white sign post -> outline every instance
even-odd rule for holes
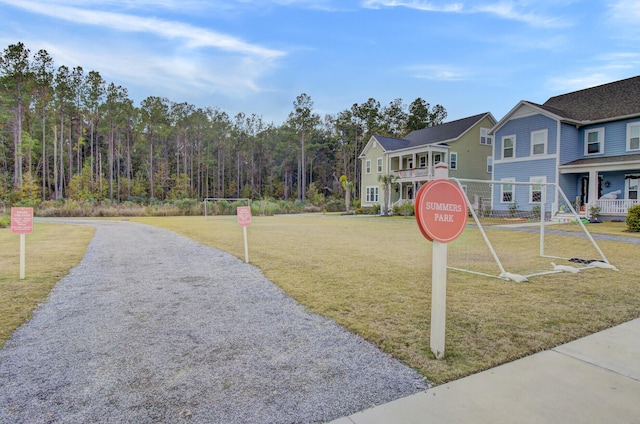
[[[251,225],[251,211],[249,206],[240,206],[242,207],[237,207],[237,211],[238,223],[239,226],[243,227],[244,246],[245,256],[245,262],[249,263],[248,249],[247,232],[247,227]]]
[[[26,239],[25,235],[33,232],[33,208],[29,207],[15,207],[11,209],[11,233],[20,234],[20,278],[21,280],[25,279],[26,246]]]
[[[467,216],[467,209],[465,195],[459,187],[448,180],[448,168],[446,164],[440,163],[435,166],[435,179],[421,187],[417,194],[415,212],[417,222],[422,233],[428,240],[433,242],[432,251],[432,298],[430,348],[437,359],[443,359],[445,350],[446,294],[447,262],[447,244],[458,237],[465,228]]]

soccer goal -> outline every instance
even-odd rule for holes
[[[595,267],[615,269],[609,262],[568,199],[557,184],[507,181],[489,181],[452,178],[466,194],[469,216],[467,228],[459,238],[450,244],[448,262],[451,269],[517,281],[525,281],[531,277],[559,272],[577,272]]]
[[[237,206],[251,206],[251,199],[247,198],[228,198],[208,197],[203,199],[204,205],[204,214],[206,218],[209,215],[235,215]]]

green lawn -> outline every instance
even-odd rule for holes
[[[35,222],[33,233],[25,235],[25,279],[20,280],[20,235],[11,233],[9,228],[0,228],[0,256],[1,260],[0,273],[0,346],[4,345],[13,331],[31,316],[32,312],[47,296],[56,283],[68,273],[81,259],[95,231],[93,227],[42,223]]]
[[[431,279],[431,245],[422,237],[413,218],[351,217],[319,214],[294,216],[254,217],[248,231],[250,262],[261,269],[267,277],[309,309],[331,318],[417,369],[435,383],[443,383],[589,334],[640,316],[640,246],[601,240],[599,245],[610,260],[620,271],[592,270],[578,274],[555,274],[535,278],[523,284],[452,271],[448,274],[447,299],[446,360],[435,360],[429,349],[429,334]],[[244,260],[243,237],[235,217],[133,218],[131,219],[176,231],[205,244],[227,251]],[[521,233],[513,233],[501,242],[503,248],[514,249],[522,245]],[[624,235],[623,224],[613,226],[598,224],[598,229]],[[570,237],[561,237],[568,247],[575,241]]]

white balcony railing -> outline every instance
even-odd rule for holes
[[[610,200],[608,199],[599,199],[597,202],[601,215],[626,215],[630,207],[640,204],[639,200],[621,199]]]
[[[408,178],[414,178],[418,177],[427,178],[433,178],[433,167],[425,167],[423,168],[415,168],[398,170],[392,171],[392,174],[401,179]]]

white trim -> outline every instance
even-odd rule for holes
[[[530,152],[531,156],[543,156],[547,154],[548,150],[548,132],[547,128],[542,130],[532,131],[531,134],[531,147]],[[534,143],[535,137],[537,134],[541,134],[545,137],[542,143]],[[535,153],[535,146],[539,146],[537,145],[542,145],[544,150],[540,153]]]
[[[585,130],[584,135],[584,156],[604,155],[604,148],[605,138],[604,127],[600,127],[598,128],[594,128]],[[598,140],[599,148],[598,152],[588,153],[589,145],[588,138],[591,133],[598,133]]]
[[[547,181],[547,177],[545,176],[531,176],[528,181],[532,184],[529,188],[529,203],[534,204],[541,203],[541,201],[534,201],[533,198],[534,186],[533,184],[543,186],[541,187],[547,187],[544,185]],[[540,190],[536,190],[541,192],[542,190],[541,188]]]
[[[557,158],[558,155],[554,154],[550,155],[548,155],[537,157],[521,157],[514,159],[502,159],[494,160],[494,165],[501,164],[510,163],[523,162],[527,162],[544,160],[553,159]]]
[[[502,137],[501,140],[501,160],[505,160],[508,161],[516,159],[516,136],[517,135],[513,134],[511,135],[507,135]],[[505,151],[505,139],[512,139],[513,141],[513,145],[509,148],[513,150],[512,156],[508,157],[504,157]]]
[[[640,121],[636,121],[638,122],[632,122],[627,124],[626,129],[626,151],[629,152],[633,152],[640,151],[640,139],[638,148],[632,149],[631,146],[631,128],[633,127],[637,127],[639,132],[638,136],[640,137]]]
[[[366,186],[365,189],[365,195],[366,203],[378,203],[379,201],[379,187],[377,186]]]
[[[514,202],[515,200],[514,195],[515,197],[515,190],[512,184],[511,195],[511,200],[509,201],[504,201],[504,192],[505,194],[504,188],[505,184],[510,183],[515,183],[516,181],[515,177],[509,177],[507,178],[503,178],[499,181],[503,183],[505,183],[500,185],[500,203],[503,204],[510,204]]]
[[[449,169],[452,170],[457,170],[458,168],[458,156],[457,152],[449,152]],[[455,165],[454,167],[454,162],[452,159],[455,155]]]

